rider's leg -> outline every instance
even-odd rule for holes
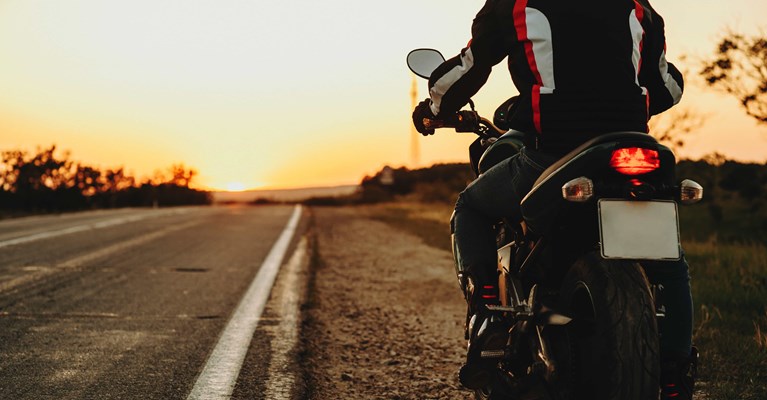
[[[497,301],[497,263],[494,224],[504,217],[514,221],[521,221],[520,201],[546,166],[529,159],[525,148],[521,153],[499,163],[475,180],[459,195],[451,221],[451,229],[453,233],[453,244],[457,275],[471,305]]]
[[[482,350],[491,348],[496,341],[506,338],[497,322],[486,311],[484,305],[498,303],[497,257],[496,253],[494,224],[502,218],[507,217],[513,220],[521,220],[519,203],[545,167],[529,159],[523,149],[521,153],[494,166],[469,185],[459,196],[451,222],[457,273],[472,314],[469,331],[470,339],[466,365],[462,368],[459,377],[463,385],[469,388],[480,388],[488,383],[492,363],[484,363],[479,356]]]
[[[693,306],[690,284],[689,268],[684,255],[679,261],[651,261],[642,263],[651,283],[662,286],[662,300],[665,307],[665,317],[659,320],[660,345],[661,357],[661,381],[663,398],[690,399],[692,394],[693,376],[691,369],[695,361],[692,352]]]

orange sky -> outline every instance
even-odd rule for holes
[[[397,0],[375,3],[345,0],[274,2],[194,0],[175,1],[135,0],[3,0],[0,4],[0,150],[52,145],[70,150],[75,160],[103,167],[124,166],[138,176],[152,175],[152,171],[181,162],[200,170],[198,185],[210,188],[298,187],[354,183],[386,164],[401,166],[410,163],[410,76],[403,59],[412,47],[435,47],[452,56],[468,41],[471,21],[482,1]],[[693,61],[711,53],[722,30],[728,26],[755,33],[767,15],[765,0],[680,0],[652,2],[666,20],[669,59],[675,61],[684,53],[692,56],[681,67],[695,72]],[[710,116],[705,127],[689,140],[681,156],[697,157],[716,150],[736,159],[763,161],[767,158],[767,126],[758,126],[741,112],[736,101],[702,88],[691,75],[683,104]],[[464,161],[472,136],[446,131],[420,140],[422,166],[439,161]],[[479,111],[489,116],[499,102],[516,93],[502,64],[476,99]],[[425,82],[420,82],[421,98],[425,92]]]

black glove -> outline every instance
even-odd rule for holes
[[[432,128],[426,128],[424,125],[424,118],[431,119],[435,119],[435,117],[431,110],[430,106],[431,100],[428,98],[418,104],[414,110],[412,115],[413,123],[418,132],[425,136],[434,134],[435,130]]]

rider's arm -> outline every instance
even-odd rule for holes
[[[666,48],[663,18],[650,8],[646,10],[642,22],[645,33],[642,50],[642,64],[639,77],[641,85],[648,89],[649,101],[649,115],[656,115],[670,108],[679,102],[683,93],[684,83],[682,75],[677,68],[666,60]]]
[[[446,118],[468,103],[469,99],[478,92],[487,80],[493,66],[503,60],[507,56],[502,35],[502,30],[498,26],[493,14],[496,2],[488,1],[475,18],[472,28],[472,39],[467,47],[462,50],[460,54],[446,61],[433,72],[429,80],[429,89],[431,101],[431,110],[438,119]]]

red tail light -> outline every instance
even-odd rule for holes
[[[610,162],[610,166],[620,173],[627,175],[640,175],[650,172],[659,168],[660,164],[659,156],[657,151],[643,148],[623,148],[613,151]]]

